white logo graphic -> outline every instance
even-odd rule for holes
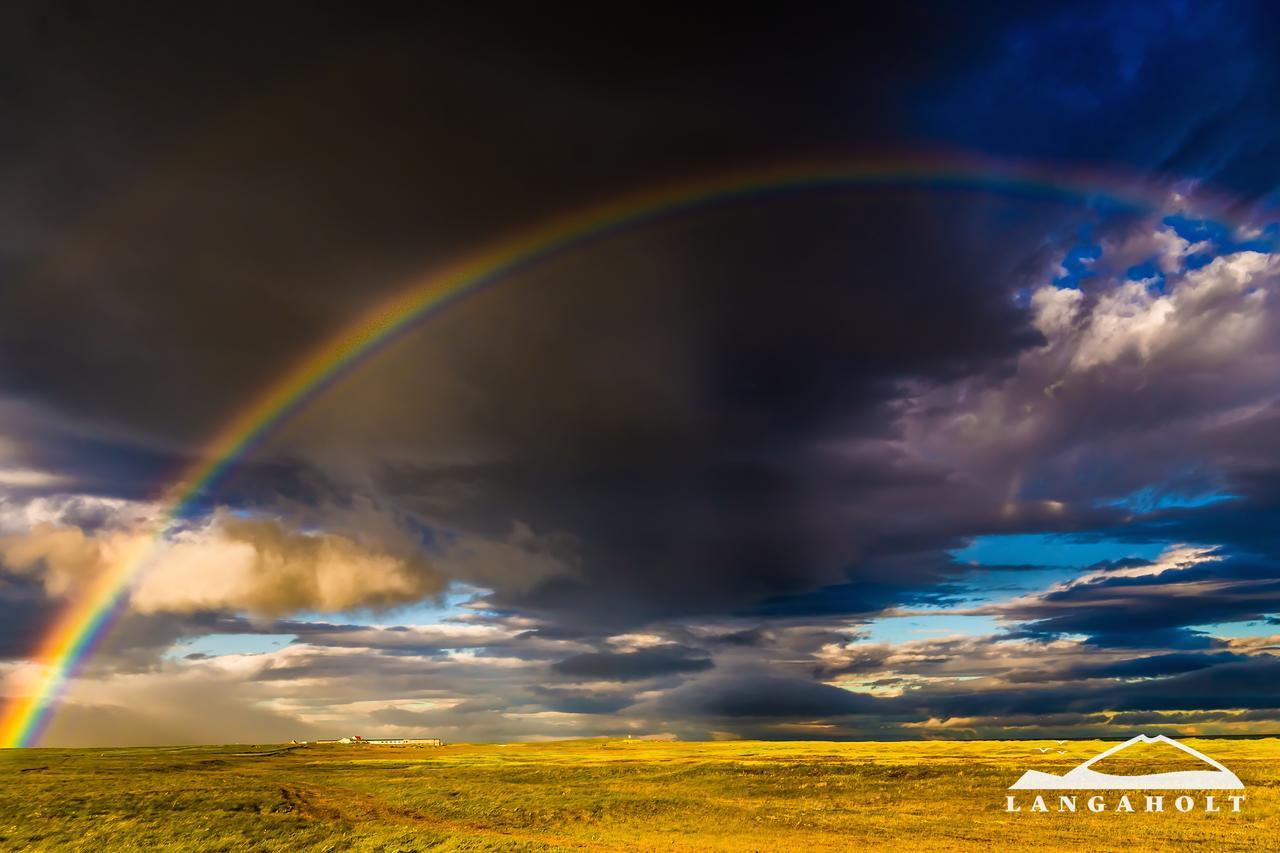
[[[1027,771],[1009,790],[1171,790],[1217,790],[1240,789],[1244,787],[1239,778],[1219,762],[1189,747],[1163,735],[1153,736],[1139,735],[1093,757],[1060,776],[1033,770]],[[1214,770],[1191,770],[1129,776],[1108,774],[1092,770],[1090,765],[1138,743],[1161,743],[1173,746],[1211,766]]]

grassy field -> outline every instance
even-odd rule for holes
[[[509,745],[462,745],[439,748],[344,746],[273,747],[257,746],[0,751],[0,848],[8,850],[531,850],[898,850],[1039,850],[1276,849],[1280,844],[1280,740],[1184,740],[1230,767],[1247,785],[1242,813],[1133,814],[1005,813],[1005,789],[1028,768],[1060,773],[1112,744],[1097,741],[1045,742],[790,743],[667,743],[611,740]]]

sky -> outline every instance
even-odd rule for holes
[[[843,16],[629,12],[595,18],[543,10],[366,12],[345,4],[94,9],[73,4],[13,4],[0,17],[0,701],[28,695],[45,669],[36,652],[56,619],[160,520],[176,473],[201,460],[215,434],[299,360],[384,299],[487,244],[604,199],[728,171],[827,161],[1009,164],[1078,185],[1075,194],[1009,192],[997,186],[814,186],[697,208],[620,230],[523,268],[429,319],[338,380],[258,445],[156,546],[111,631],[70,684],[42,743],[64,745],[274,741],[350,735],[513,741],[592,736],[837,740],[1280,732],[1280,226],[1280,20],[1266,3],[905,4]]]

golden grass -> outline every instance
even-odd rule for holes
[[[1005,789],[1027,768],[1059,773],[1113,744],[1098,741],[846,743],[572,741],[547,744],[460,745],[441,748],[317,746],[294,749],[240,746],[89,750],[9,750],[0,752],[0,848],[40,850],[364,851],[465,850],[929,850],[1274,850],[1280,848],[1280,741],[1272,739],[1183,741],[1228,765],[1247,784],[1242,814],[1005,813]]]

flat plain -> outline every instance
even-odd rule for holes
[[[1246,785],[1241,812],[1176,811],[1169,800],[1163,813],[1087,812],[1057,812],[1057,794],[1047,796],[1048,813],[1020,812],[1006,812],[1007,787],[1028,768],[1060,773],[1114,744],[1100,741],[767,742],[662,742],[610,739],[531,744],[452,745],[438,748],[340,745],[0,750],[0,850],[394,851],[461,850],[895,850],[1275,850],[1280,848],[1280,739],[1184,739],[1230,768]]]

